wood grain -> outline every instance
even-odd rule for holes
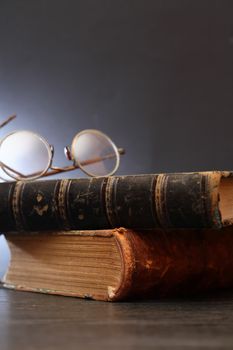
[[[49,350],[72,349],[151,349],[232,349],[233,345],[233,291],[187,300],[181,299],[126,303],[106,303],[79,299],[5,290],[0,288],[0,350],[29,350],[45,349]]]

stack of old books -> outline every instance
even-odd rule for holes
[[[156,297],[200,292],[212,289],[230,287],[233,283],[233,194],[233,178],[230,172],[199,172],[170,174],[103,177],[87,179],[42,180],[33,182],[16,182],[0,184],[0,230],[5,233],[11,252],[11,262],[3,282],[6,287],[22,290],[113,301],[135,298]]]

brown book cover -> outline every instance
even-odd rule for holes
[[[230,287],[233,285],[233,227],[227,227],[220,230],[209,229],[197,230],[164,230],[160,229],[154,230],[137,231],[123,228],[109,230],[87,231],[65,231],[18,233],[6,234],[11,253],[11,263],[4,280],[4,285],[9,288],[28,291],[56,294],[109,301],[131,300],[135,298],[155,298],[178,295],[188,295],[214,289]]]
[[[233,177],[231,172],[208,172],[136,175],[90,178],[76,179],[44,180],[29,182],[0,183],[0,231],[5,232],[11,231],[62,230],[85,230],[108,229],[116,227],[123,227],[136,229],[171,228],[220,228],[227,225],[231,225],[233,221]]]

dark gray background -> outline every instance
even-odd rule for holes
[[[55,147],[55,165],[66,164],[63,154],[63,145],[69,144],[76,131],[87,128],[98,128],[111,136],[117,145],[126,148],[127,154],[122,161],[118,174],[223,169],[232,169],[233,95],[233,1],[124,0],[0,0],[0,119],[14,112],[18,114],[18,119],[1,131],[1,136],[8,132],[19,128],[35,130],[49,140]],[[80,176],[79,172],[65,176]]]
[[[105,1],[99,0],[33,0],[0,0],[0,118],[12,112],[18,113],[18,120],[4,131],[20,128],[32,129],[43,134],[53,145],[63,161],[62,146],[69,143],[75,132],[85,128],[97,128],[109,134],[117,144],[126,148],[127,152],[119,173],[132,173],[181,171],[232,168],[233,94],[233,1],[203,1],[109,0]]]

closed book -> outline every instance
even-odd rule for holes
[[[11,255],[11,263],[3,282],[6,287],[21,290],[80,297],[107,301],[130,300],[137,298],[155,298],[178,295],[188,295],[214,289],[229,287],[233,285],[233,227],[227,227],[220,230],[209,229],[195,230],[164,230],[160,229],[154,230],[137,231],[123,228],[108,230],[86,231],[61,231],[9,233],[5,236],[9,244]]]
[[[13,182],[0,184],[0,231],[5,232],[11,231],[62,230],[85,230],[108,229],[118,227],[123,227],[137,229],[170,228],[219,228],[233,224],[233,177],[231,172],[224,172],[216,171],[211,172],[135,175],[76,179],[44,180],[29,182]]]

